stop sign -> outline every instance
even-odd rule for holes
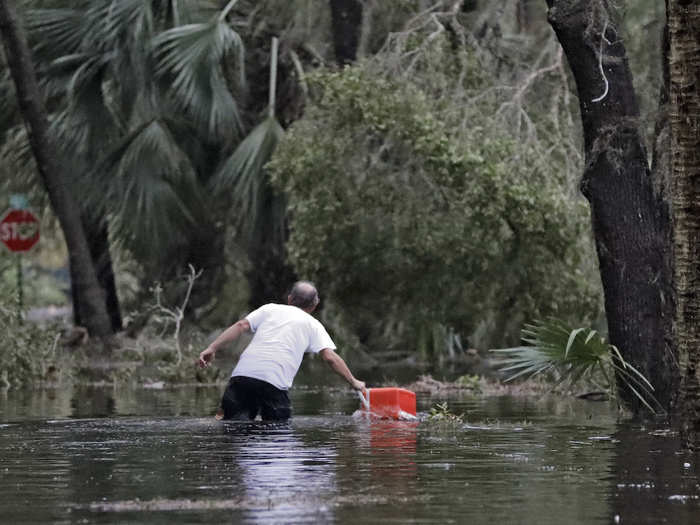
[[[39,221],[33,213],[27,210],[21,209],[10,209],[4,216],[0,222],[0,241],[6,245],[12,252],[21,252],[30,250],[39,240]]]

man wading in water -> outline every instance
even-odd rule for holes
[[[314,285],[306,280],[295,283],[287,299],[289,305],[267,304],[252,312],[228,328],[206,349],[200,353],[198,364],[203,368],[209,365],[218,349],[223,345],[235,340],[244,332],[250,331],[254,333],[253,339],[241,355],[222,398],[221,405],[224,419],[236,419],[246,417],[253,420],[259,412],[263,420],[288,420],[291,415],[291,407],[287,392],[299,368],[305,352],[320,354],[326,363],[355,389],[361,391],[365,389],[365,383],[354,377],[341,357],[335,353],[336,346],[321,323],[310,315],[319,303],[318,293]]]

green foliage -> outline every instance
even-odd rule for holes
[[[15,388],[29,386],[40,383],[53,383],[60,382],[71,375],[72,358],[57,344],[60,334],[58,330],[44,329],[32,324],[19,321],[14,306],[3,302],[0,306],[0,388]]]
[[[464,414],[457,414],[453,413],[446,402],[436,404],[429,410],[428,420],[432,422],[448,423],[455,424],[460,424],[464,422]]]
[[[201,344],[194,344],[190,343],[183,346],[182,353],[182,358],[179,362],[176,360],[168,361],[165,355],[157,364],[157,378],[172,384],[193,383],[215,383],[221,380],[225,376],[225,372],[217,366],[212,366],[202,369],[196,366],[199,354],[206,346],[200,343],[204,340],[200,333],[196,340]],[[172,357],[173,351],[168,356]]]
[[[654,407],[661,408],[653,393],[653,387],[645,377],[629,363],[625,362],[617,348],[609,344],[594,330],[586,328],[573,328],[560,320],[548,320],[526,325],[522,332],[522,339],[526,346],[511,348],[491,350],[505,356],[497,361],[501,371],[507,373],[506,382],[520,377],[529,378],[542,374],[551,373],[561,382],[566,381],[573,385],[580,380],[589,380],[594,382],[601,377],[605,388],[613,397],[616,391],[615,377],[621,386],[630,390],[654,414]]]
[[[34,262],[39,260],[46,265],[46,259],[41,260],[40,255],[31,254],[29,258],[23,253],[22,258],[22,275],[23,301],[25,305],[40,306],[56,305],[63,304],[66,300],[66,295],[61,288],[65,285],[44,268]],[[4,296],[5,306],[10,307],[12,301],[16,300],[18,292],[17,275],[17,256],[0,259],[0,292]]]
[[[316,95],[304,118],[291,127],[269,166],[275,186],[288,195],[291,234],[287,251],[299,274],[320,281],[328,297],[346,314],[342,321],[370,345],[413,345],[436,325],[448,326],[463,335],[471,334],[480,322],[493,322],[492,341],[504,341],[505,327],[525,315],[562,315],[595,310],[596,295],[593,287],[581,276],[579,240],[587,225],[585,207],[566,198],[560,186],[523,156],[513,161],[514,144],[505,133],[484,129],[470,142],[457,141],[433,109],[436,103],[415,86],[368,73],[362,66],[314,76],[312,82]]]
[[[482,378],[478,375],[474,375],[469,374],[458,377],[455,381],[455,384],[462,388],[466,389],[471,390],[475,393],[481,393],[482,389]]]
[[[246,245],[259,240],[267,222],[275,225],[276,234],[275,242],[281,246],[284,242],[284,221],[285,211],[283,199],[270,195],[269,182],[263,170],[264,166],[271,157],[277,145],[284,135],[284,131],[274,116],[269,115],[249,133],[247,137],[241,142],[231,156],[223,161],[219,170],[213,179],[213,186],[217,192],[228,192],[232,194],[234,207],[238,210],[236,224]]]
[[[232,131],[242,133],[243,127],[238,105],[227,85],[222,66],[223,61],[229,56],[233,56],[236,63],[238,87],[242,88],[245,84],[244,63],[244,46],[239,34],[227,23],[226,18],[236,1],[231,0],[221,12],[214,15],[206,22],[177,25],[159,34],[152,39],[158,61],[158,73],[173,80],[171,89],[179,106],[184,109],[198,122],[203,124],[211,137],[220,137],[230,135]]]
[[[245,115],[246,90],[243,40],[238,31],[236,0],[224,3],[211,0],[192,2],[149,0],[58,0],[48,3],[34,3],[24,14],[39,77],[49,103],[51,134],[67,173],[73,176],[78,199],[94,221],[109,221],[112,242],[141,264],[144,282],[172,278],[191,261],[209,268],[207,283],[217,283],[221,253],[204,254],[198,243],[205,244],[211,252],[223,251],[223,237],[230,222],[239,223],[238,206],[232,206],[232,180],[217,180],[218,174],[237,177],[229,158],[259,115],[256,108]],[[36,181],[34,164],[23,127],[14,107],[9,107],[1,129],[5,139],[0,147],[0,156],[22,180]],[[263,142],[264,153],[255,152],[255,137],[245,143],[249,155],[259,159],[246,167],[246,178],[259,176],[270,150],[268,142]],[[1,78],[0,87],[10,89],[7,79]]]

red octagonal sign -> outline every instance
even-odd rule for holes
[[[30,250],[39,240],[39,222],[35,215],[28,210],[14,209],[10,209],[4,216],[0,222],[0,241],[6,245],[12,252],[21,252]]]

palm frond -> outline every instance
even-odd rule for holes
[[[522,329],[522,339],[526,346],[491,350],[501,356],[496,361],[500,371],[506,373],[505,381],[511,381],[517,378],[528,378],[547,371],[555,371],[559,376],[561,381],[569,381],[571,385],[584,378],[590,378],[599,369],[607,383],[606,388],[611,392],[615,392],[615,384],[607,370],[612,370],[620,383],[631,392],[653,413],[663,409],[653,394],[654,389],[648,380],[636,369],[624,360],[618,349],[609,344],[594,330],[587,328],[572,328],[562,321],[554,319],[528,324]]]
[[[106,203],[111,213],[114,231],[119,239],[127,244],[138,253],[154,253],[166,258],[171,250],[186,242],[189,233],[197,227],[197,214],[204,208],[195,172],[188,158],[174,140],[165,121],[161,119],[153,119],[138,126],[107,155],[88,176],[94,179],[99,173],[100,179],[109,181],[107,187],[101,188],[102,194],[93,196],[96,203]]]
[[[153,35],[155,28],[153,8],[151,1],[137,0],[113,0],[105,3],[102,9],[104,28],[102,32],[107,38],[107,42],[111,44],[118,44],[118,41],[128,35],[129,39],[135,42],[141,42],[145,44]]]
[[[238,84],[235,89],[243,90],[245,86],[244,51],[243,43],[238,33],[231,28],[223,15],[232,4],[230,2],[226,9],[206,22],[188,24],[172,28],[156,36],[152,41],[158,63],[157,75],[171,77],[171,89],[178,104],[192,115],[213,136],[230,135],[232,131],[238,134],[242,133],[243,126],[238,105],[227,85],[223,75],[222,62],[227,56],[233,56],[238,73]]]
[[[270,159],[277,145],[284,134],[284,130],[274,116],[269,115],[261,123],[257,125],[235,150],[222,164],[210,182],[211,188],[215,193],[230,192],[240,221],[239,227],[243,229],[244,236],[249,237],[263,213],[269,193],[269,185],[264,173],[264,166]]]
[[[4,166],[8,168],[9,173],[13,174],[14,183],[17,184],[21,181],[30,186],[42,184],[39,179],[35,161],[31,148],[27,131],[25,125],[22,123],[12,127],[6,131],[4,140],[0,150],[0,160]]]
[[[159,17],[167,22],[171,26],[178,26],[192,23],[205,18],[211,17],[221,12],[221,3],[216,0],[199,0],[195,3],[190,0],[152,0],[154,5],[154,12],[159,13]]]
[[[19,119],[17,100],[15,94],[14,84],[10,76],[9,69],[0,58],[0,67],[4,68],[0,76],[0,133],[4,134],[8,128],[10,126]],[[3,137],[0,134],[0,139]]]
[[[25,15],[26,25],[32,41],[35,58],[48,61],[61,56],[70,55],[80,51],[91,30],[90,25],[85,23],[86,19],[85,11],[78,6],[73,9],[40,9],[28,10]]]

